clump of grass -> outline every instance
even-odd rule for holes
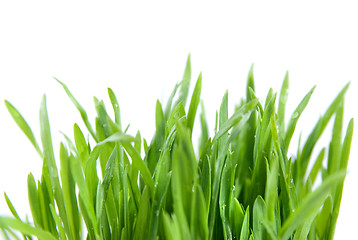
[[[193,126],[200,101],[202,78],[200,73],[187,108],[191,70],[189,55],[182,81],[176,85],[165,107],[157,100],[155,113],[156,131],[151,141],[144,140],[138,131],[135,137],[128,135],[122,127],[118,102],[113,90],[107,89],[115,117],[111,120],[103,102],[95,98],[96,118],[93,128],[84,109],[62,82],[58,81],[80,113],[86,127],[86,132],[74,123],[73,142],[65,135],[65,142],[60,144],[59,166],[56,165],[46,104],[46,97],[42,101],[40,111],[41,139],[42,148],[37,142],[29,126],[16,108],[6,101],[6,106],[15,121],[32,143],[43,162],[42,177],[36,181],[30,172],[28,176],[28,195],[32,219],[21,219],[5,193],[5,198],[13,217],[0,217],[0,227],[5,238],[15,237],[18,231],[25,240],[35,237],[42,239],[205,239],[333,239],[339,211],[353,133],[353,120],[350,121],[345,135],[343,135],[343,100],[349,85],[344,87],[314,127],[303,146],[298,148],[297,155],[289,158],[287,153],[296,125],[314,90],[310,90],[285,124],[285,110],[288,91],[288,74],[284,80],[279,97],[271,88],[262,104],[255,95],[253,68],[248,75],[246,96],[236,108],[232,116],[228,117],[228,93],[224,95],[216,120],[215,134],[210,138],[203,108],[200,115],[201,133],[198,155],[194,152],[192,141]],[[334,122],[332,138],[327,150],[323,148],[316,159],[312,157],[313,148],[333,116]],[[91,146],[87,135],[91,135],[96,144]],[[321,184],[316,188],[311,188],[317,182]],[[313,167],[308,169],[309,163],[313,163]]]

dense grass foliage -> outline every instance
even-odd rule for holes
[[[62,82],[58,81],[62,86],[82,117],[86,130],[75,124],[72,138],[64,135],[64,142],[60,144],[59,159],[55,160],[45,96],[40,109],[41,138],[42,146],[38,144],[29,126],[13,105],[5,101],[6,106],[15,121],[32,143],[43,162],[42,178],[36,181],[32,174],[28,175],[28,197],[32,215],[31,219],[21,219],[5,193],[5,198],[13,217],[0,217],[0,227],[6,239],[17,236],[17,231],[23,239],[105,239],[284,239],[333,239],[338,216],[353,133],[353,119],[349,124],[347,130],[343,131],[343,104],[348,85],[342,90],[319,120],[306,140],[298,148],[297,155],[289,157],[287,153],[299,117],[307,105],[314,89],[310,90],[285,124],[285,112],[289,81],[286,74],[279,96],[270,88],[265,102],[260,102],[255,94],[254,80],[252,67],[248,75],[246,96],[236,108],[232,116],[228,116],[228,93],[224,95],[216,120],[215,133],[210,137],[202,104],[200,113],[201,133],[198,153],[193,150],[192,133],[200,101],[202,78],[200,74],[190,99],[189,88],[191,76],[190,56],[189,56],[182,81],[176,85],[166,105],[157,101],[155,115],[156,131],[151,141],[144,140],[139,132],[134,136],[129,136],[121,125],[120,110],[114,91],[107,89],[115,119],[110,118],[103,102],[95,98],[94,102],[97,113],[93,126],[85,110]],[[322,149],[318,156],[312,156],[315,145],[332,117],[334,124],[331,141],[327,149]]]

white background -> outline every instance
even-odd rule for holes
[[[251,64],[255,64],[254,70],[257,95],[263,99],[271,86],[278,93],[286,70],[290,72],[290,90],[287,114],[290,114],[310,88],[317,84],[314,94],[299,122],[294,138],[298,139],[300,132],[304,141],[315,123],[342,87],[350,80],[351,85],[346,97],[345,128],[350,118],[357,116],[358,70],[358,8],[352,3],[341,1],[336,3],[318,2],[263,2],[235,4],[227,2],[218,4],[203,2],[183,2],[172,4],[161,2],[123,4],[105,3],[55,3],[29,1],[25,3],[13,2],[9,4],[0,3],[0,193],[6,191],[21,216],[29,213],[26,184],[27,173],[32,172],[36,179],[40,177],[42,163],[32,146],[13,121],[2,102],[5,98],[17,107],[31,126],[39,141],[39,107],[43,93],[47,95],[50,122],[56,149],[62,139],[60,130],[71,136],[74,121],[82,124],[80,116],[60,86],[52,77],[56,77],[66,83],[76,97],[89,113],[92,123],[94,118],[93,95],[108,102],[107,87],[111,87],[118,96],[124,125],[131,123],[130,134],[140,130],[143,136],[149,140],[154,130],[155,99],[166,100],[175,83],[181,79],[187,55],[192,54],[192,88],[199,73],[203,71],[203,83],[202,98],[207,109],[206,115],[209,120],[211,135],[214,126],[215,112],[219,107],[223,95],[228,88],[231,110],[244,94],[247,74]],[[354,140],[336,233],[336,239],[352,239],[356,234],[358,168],[357,161],[357,135]],[[320,147],[328,146],[331,129],[330,124],[320,143]],[[1,195],[0,214],[10,214]],[[291,153],[298,142],[293,141]]]

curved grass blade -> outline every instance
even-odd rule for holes
[[[13,205],[5,192],[4,191],[4,196],[9,209],[12,214],[16,219],[20,220],[20,218]]]
[[[113,108],[115,117],[115,121],[119,128],[121,129],[121,124],[120,109],[118,101],[116,96],[111,88],[108,88],[108,94]]]
[[[88,117],[86,112],[84,109],[74,97],[66,85],[56,78],[54,78],[55,80],[61,84],[68,96],[72,102],[78,110],[88,130],[92,136],[95,141],[98,142],[97,136],[96,135],[88,119]]]
[[[323,148],[319,154],[308,176],[309,181],[310,181],[313,185],[315,181],[319,171],[322,166],[322,164],[324,159],[325,153],[325,149]]]
[[[21,220],[18,214],[10,200],[5,192],[4,191],[4,196],[9,209],[12,214],[15,218],[16,219],[20,220],[21,222]],[[27,236],[23,234],[23,238],[26,240],[27,238]]]
[[[35,148],[42,160],[43,158],[43,154],[37,142],[31,129],[23,117],[19,112],[11,103],[6,100],[5,99],[5,104],[9,112],[16,123],[27,137]]]
[[[328,108],[325,113],[320,119],[309,136],[304,146],[301,154],[299,159],[300,161],[300,178],[304,177],[307,169],[310,157],[312,153],[314,147],[319,138],[323,132],[329,121],[334,113],[335,113],[342,103],[344,99],[345,94],[350,84],[349,82],[340,92]]]
[[[297,123],[299,118],[307,105],[310,99],[312,94],[315,89],[315,87],[313,87],[306,95],[297,107],[293,113],[288,124],[287,131],[285,137],[285,144],[287,150],[288,148],[295,129]]]

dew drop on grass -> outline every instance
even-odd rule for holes
[[[297,111],[296,110],[292,115],[292,117],[290,118],[295,119],[299,117],[299,115]]]

